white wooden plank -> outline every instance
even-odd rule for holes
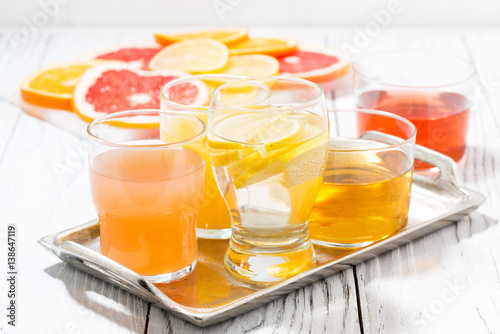
[[[333,90],[335,99],[333,103],[329,108],[329,110],[340,109],[352,109],[356,107],[352,96],[353,84],[353,77],[352,68],[350,68],[347,74],[324,85],[327,88],[326,91]],[[352,38],[353,28],[330,28],[325,30],[326,35],[325,40],[325,45],[329,48],[344,51],[350,59],[351,62],[354,55],[351,55],[349,51],[345,50],[345,46]]]
[[[364,332],[411,333],[440,333],[444,332],[463,333],[494,333],[500,331],[500,315],[498,306],[500,302],[499,270],[498,266],[499,254],[500,228],[498,224],[498,210],[486,205],[477,212],[455,224],[357,266],[356,270],[359,287]],[[494,124],[491,114],[482,104],[471,115],[467,155],[468,161],[461,169],[469,187],[479,190],[490,196],[490,201],[498,203],[498,184],[492,175],[494,171],[492,167],[498,165],[500,156],[490,151],[497,141],[498,129]],[[469,57],[467,45],[463,45],[460,33],[444,30],[409,31],[405,29],[383,32],[387,35],[376,43],[378,48],[393,48],[397,45],[422,45],[435,50]],[[488,52],[488,47],[481,52]]]
[[[500,56],[500,47],[497,42],[500,38],[500,29],[470,29],[463,33],[464,42],[468,45],[468,51],[475,64],[478,80],[478,86],[474,95],[473,117],[468,141],[468,145],[465,180],[468,184],[472,184],[480,191],[486,194],[490,199],[485,205],[483,210],[493,217],[500,218],[500,207],[497,203],[500,196],[500,118],[498,111],[500,107],[500,69],[497,62]]]
[[[172,333],[197,333],[203,331],[203,333],[253,333],[361,333],[358,320],[356,296],[352,270],[348,269],[342,272],[300,289],[254,310],[227,321],[202,329],[156,307],[151,307],[147,334]]]
[[[31,71],[38,67],[46,46],[47,36],[40,36],[40,38],[32,43],[25,45],[18,45],[13,42],[12,31],[0,31],[0,63],[0,74],[2,78],[0,82],[0,160],[8,144],[8,142],[21,112],[18,107],[20,99],[19,94],[20,84],[23,78]]]
[[[458,223],[357,266],[357,277],[360,289],[361,310],[365,332],[412,333],[497,333],[500,329],[500,315],[498,307],[500,300],[500,287],[498,283],[500,251],[500,228],[497,221],[485,215],[476,213]]]

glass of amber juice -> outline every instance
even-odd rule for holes
[[[416,128],[411,122],[399,116],[390,113],[373,110],[363,110],[338,110],[330,113],[330,128],[329,151],[323,180],[314,204],[309,223],[311,237],[314,243],[324,246],[337,247],[362,247],[383,239],[404,228],[407,224],[413,168]]]
[[[468,60],[459,57],[421,51],[387,51],[361,57],[353,65],[355,80],[355,93],[356,105],[360,108],[381,110],[397,114],[410,120],[417,128],[418,132],[416,143],[449,156],[457,162],[461,161],[465,156],[467,129],[472,94],[474,87],[474,68]],[[433,166],[420,161],[415,161],[415,171],[431,170]]]
[[[161,93],[161,109],[165,110],[181,112],[195,116],[207,123],[208,112],[211,94],[214,89],[220,85],[227,82],[242,78],[244,77],[219,74],[204,74],[185,77],[171,81],[162,88]],[[209,239],[226,239],[230,237],[231,233],[231,219],[228,207],[224,199],[217,186],[208,154],[204,156],[206,164],[204,194],[196,223],[198,237]]]
[[[153,282],[165,282],[182,277],[194,269],[197,257],[197,246],[195,221],[202,198],[205,172],[206,136],[204,123],[198,118],[180,113],[155,110],[140,110],[115,113],[99,118],[88,126],[90,181],[92,198],[98,213],[100,225],[100,245],[101,253],[129,268]],[[160,138],[160,117],[163,128],[172,129],[164,138]],[[187,128],[181,133],[175,129],[181,122]]]

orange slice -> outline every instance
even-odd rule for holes
[[[91,67],[100,62],[98,61],[88,61],[86,62],[64,63],[44,67],[30,74],[21,84],[21,98],[26,102],[40,107],[56,109],[60,109],[72,111],[72,99],[75,86],[84,72]]]
[[[229,46],[229,51],[230,55],[253,54],[264,54],[274,56],[284,56],[289,54],[295,51],[297,47],[297,43],[294,39],[288,38],[289,39],[277,38],[249,38],[247,39]]]
[[[185,33],[174,34],[160,33],[155,33],[155,38],[156,42],[164,46],[166,46],[183,40],[200,38],[204,38],[216,40],[227,45],[242,41],[248,37],[248,30],[244,28],[236,28],[234,29],[214,29]]]
[[[273,76],[279,74],[279,63],[277,59],[267,55],[256,54],[254,55],[235,55],[229,57],[227,65],[222,69],[214,73],[216,73],[251,77],[254,76]]]
[[[224,67],[228,60],[228,49],[223,43],[210,39],[203,39],[190,39],[178,42],[164,48],[152,58],[149,64],[149,68],[154,71],[161,71],[174,70],[188,72],[194,74],[211,72],[216,71]]]

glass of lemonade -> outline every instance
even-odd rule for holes
[[[460,57],[425,51],[396,50],[376,53],[362,57],[355,61],[353,65],[354,75],[354,89],[356,104],[360,109],[374,109],[390,112],[409,119],[417,127],[418,133],[416,143],[444,154],[459,162],[463,159],[465,153],[468,122],[474,88],[475,71],[473,65],[467,60]],[[432,165],[421,161],[415,161],[415,171],[435,171]]]
[[[413,168],[416,128],[411,122],[397,115],[380,111],[379,110],[338,110],[330,113],[330,129],[329,152],[322,184],[318,193],[310,219],[310,233],[314,243],[325,246],[344,247],[362,247],[383,239],[404,228],[407,224]]]
[[[163,87],[161,91],[161,109],[165,110],[182,112],[188,114],[198,117],[206,123],[207,121],[210,98],[211,94],[215,88],[224,83],[243,78],[242,76],[237,76],[218,74],[204,74],[191,76],[177,79],[170,82]],[[230,237],[231,233],[231,219],[227,205],[217,186],[212,169],[210,165],[208,154],[205,155],[206,167],[204,194],[202,203],[200,207],[196,223],[197,229],[197,236],[200,238],[217,239],[226,239]]]
[[[194,269],[197,257],[197,245],[195,223],[198,210],[202,200],[205,170],[206,138],[206,126],[199,118],[180,113],[155,110],[135,110],[115,113],[97,119],[88,126],[90,181],[92,198],[98,213],[100,228],[100,249],[102,254],[133,270],[153,282],[165,282],[182,277]],[[160,116],[163,128],[173,129],[166,138],[160,138]],[[176,130],[178,124],[183,124],[189,131],[185,130],[181,133]]]
[[[309,237],[308,223],[311,210],[322,179],[327,154],[328,124],[326,105],[322,89],[317,85],[306,80],[276,77],[263,77],[239,80],[219,86],[213,93],[208,121],[208,135],[210,160],[218,185],[228,204],[232,218],[232,234],[225,258],[225,264],[228,272],[237,279],[256,284],[267,284],[278,282],[314,266],[317,259]]]

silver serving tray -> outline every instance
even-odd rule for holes
[[[416,146],[415,158],[434,164],[440,171],[438,178],[432,178],[414,175],[408,224],[405,229],[384,240],[363,248],[353,249],[338,249],[315,246],[319,263],[313,268],[279,283],[266,287],[258,287],[241,284],[228,276],[223,263],[223,259],[229,240],[216,240],[198,239],[199,254],[196,268],[189,276],[167,284],[152,284],[143,277],[101,254],[99,247],[99,227],[97,219],[74,228],[42,238],[38,242],[66,262],[80,269],[119,287],[198,326],[207,326],[234,317],[308,284],[333,274],[456,221],[482,204],[487,199],[484,195],[464,187],[458,179],[456,165],[452,159],[425,148]],[[368,135],[376,140],[377,133]]]

